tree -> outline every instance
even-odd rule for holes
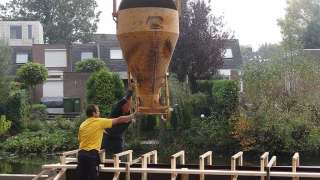
[[[264,43],[266,44],[261,45],[257,51],[256,50],[255,55],[253,59],[259,60],[260,61],[264,61],[274,59],[275,57],[279,57],[279,56],[283,55],[283,47],[281,45],[277,44],[270,44]]]
[[[238,122],[235,127],[235,135],[239,138],[241,144],[245,145],[244,149],[247,149],[263,151],[267,150],[275,152],[289,152],[293,151],[316,152],[320,147],[319,139],[320,121],[319,100],[320,65],[318,61],[296,53],[293,58],[289,61],[283,55],[275,57],[267,61],[260,61],[254,60],[247,63],[243,70],[244,92],[244,98],[246,102],[244,107],[245,111],[240,114],[245,115]]]
[[[115,76],[105,69],[103,69],[92,74],[88,80],[87,83],[86,87],[87,91],[87,102],[90,104],[94,104],[98,105],[103,116],[107,116],[111,111],[112,104],[114,104],[118,97],[117,96],[119,92],[120,92],[124,93],[124,89],[123,82],[119,79],[121,78],[115,78]],[[119,87],[119,84],[123,84],[121,85]]]
[[[240,50],[243,61],[245,63],[253,59],[254,58],[254,54],[253,50],[251,46],[241,45],[240,46]]]
[[[48,71],[42,64],[34,63],[27,63],[19,68],[17,71],[17,78],[19,82],[23,83],[27,86],[29,86],[33,88],[37,85],[42,83],[46,80],[48,75]]]
[[[34,89],[37,86],[35,85],[41,84],[47,79],[48,75],[48,71],[44,66],[44,65],[36,63],[26,63],[17,70],[17,80],[25,85],[29,89],[30,93],[31,94]]]
[[[11,51],[10,49],[4,42],[0,41],[0,116],[2,112],[3,114],[4,109],[1,108],[5,103],[8,97],[10,86],[9,87],[10,81],[8,78],[9,63],[11,59]]]
[[[77,62],[76,65],[76,72],[83,72],[90,73],[102,70],[102,69],[106,69],[106,65],[103,60],[93,58],[91,59],[87,59],[83,61]]]
[[[183,13],[181,17],[180,26],[181,27],[179,40],[173,57],[173,61],[171,67],[171,71],[177,74],[179,80],[182,81],[188,76],[192,90],[194,90],[196,86],[196,80],[203,79],[208,79],[213,75],[217,73],[217,69],[223,65],[223,61],[224,43],[225,39],[229,38],[229,33],[223,30],[224,26],[222,17],[216,17],[212,15],[210,5],[204,0],[200,0],[196,1],[191,1],[188,6],[187,2],[183,3]]]
[[[1,15],[4,20],[38,20],[42,23],[44,28],[44,32],[45,42],[51,44],[57,43],[68,44],[77,41],[87,42],[91,40],[94,32],[97,30],[97,23],[99,20],[100,11],[96,12],[97,4],[95,0],[29,0],[12,0],[5,5],[6,6],[2,5],[2,13]]]
[[[285,15],[284,19],[279,19],[278,24],[280,25],[283,38],[283,42],[285,46],[285,49],[289,51],[293,51],[302,47],[307,48],[315,48],[319,47],[320,41],[319,37],[320,35],[320,31],[316,28],[319,26],[320,16],[320,0],[288,0],[287,3],[286,15]]]
[[[320,12],[317,17],[313,20],[308,25],[303,35],[304,48],[309,49],[319,49],[320,47]]]

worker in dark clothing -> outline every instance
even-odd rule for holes
[[[105,150],[108,155],[112,155],[123,151],[123,134],[125,131],[129,126],[131,122],[128,123],[116,125],[109,129],[105,129],[103,137],[102,149],[106,149]],[[130,89],[126,95],[126,96],[121,99],[114,107],[111,112],[110,117],[112,118],[116,118],[122,116],[131,114],[130,113],[131,101],[131,97],[133,93]]]

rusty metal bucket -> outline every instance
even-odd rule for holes
[[[136,93],[136,107],[138,112],[142,112],[146,114],[167,114],[169,111],[169,97],[167,77],[167,72],[179,35],[179,14],[175,3],[171,0],[122,0],[118,12],[116,12],[116,0],[114,0],[114,17],[117,24],[117,36],[125,59],[128,65],[129,85],[134,86]],[[160,100],[163,95],[165,96],[164,101]],[[131,77],[133,81],[131,85]],[[161,91],[164,92],[162,96]]]

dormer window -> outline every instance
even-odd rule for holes
[[[226,49],[224,54],[224,58],[227,59],[232,59],[233,57],[232,49]]]
[[[22,39],[22,26],[20,25],[11,25],[10,28],[10,39]]]

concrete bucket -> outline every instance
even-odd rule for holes
[[[114,18],[117,23],[117,36],[125,59],[128,65],[129,86],[132,86],[136,93],[136,111],[148,114],[169,114],[169,97],[167,77],[167,72],[179,35],[179,15],[176,4],[171,0],[122,0],[117,13],[116,10],[116,0],[114,0]]]

